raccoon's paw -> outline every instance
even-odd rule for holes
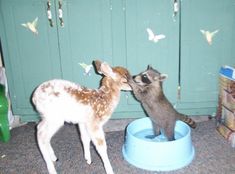
[[[127,80],[128,84],[135,84],[135,83],[132,76],[129,74],[127,76]]]
[[[146,135],[145,138],[149,139],[153,139],[157,137],[156,135]]]

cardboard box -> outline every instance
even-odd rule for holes
[[[222,119],[224,123],[225,127],[226,126],[233,131],[235,131],[235,111],[232,111],[227,108],[224,106],[222,108]]]

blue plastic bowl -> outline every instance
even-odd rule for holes
[[[191,139],[191,130],[188,125],[181,121],[176,121],[175,132],[175,136],[176,140],[172,141],[166,141],[166,138],[162,135],[159,136],[153,139],[147,138],[146,136],[153,135],[153,128],[151,120],[147,117],[145,118],[137,119],[129,124],[126,131],[125,143],[122,149],[123,154],[126,161],[135,166],[146,170],[157,171],[169,171],[179,169],[186,166],[186,165],[190,164],[193,159],[195,154]]]

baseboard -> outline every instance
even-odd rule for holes
[[[127,125],[131,122],[137,118],[130,118],[132,119],[128,118],[130,119],[112,119],[107,122],[104,127],[104,131],[107,132],[118,131],[122,131],[126,129]],[[200,116],[196,115],[198,116],[191,116],[190,119],[191,117],[194,121],[198,123],[198,122],[202,122],[207,121],[212,118],[210,117],[212,116],[205,115],[207,116]]]

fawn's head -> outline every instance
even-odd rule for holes
[[[122,67],[113,67],[109,66],[106,62],[102,62],[98,60],[94,61],[94,64],[98,73],[103,75],[108,78],[105,78],[103,79],[102,84],[105,83],[109,86],[116,85],[120,90],[124,90],[129,91],[131,90],[131,88],[127,82],[127,77],[131,74],[129,74],[128,70]]]

